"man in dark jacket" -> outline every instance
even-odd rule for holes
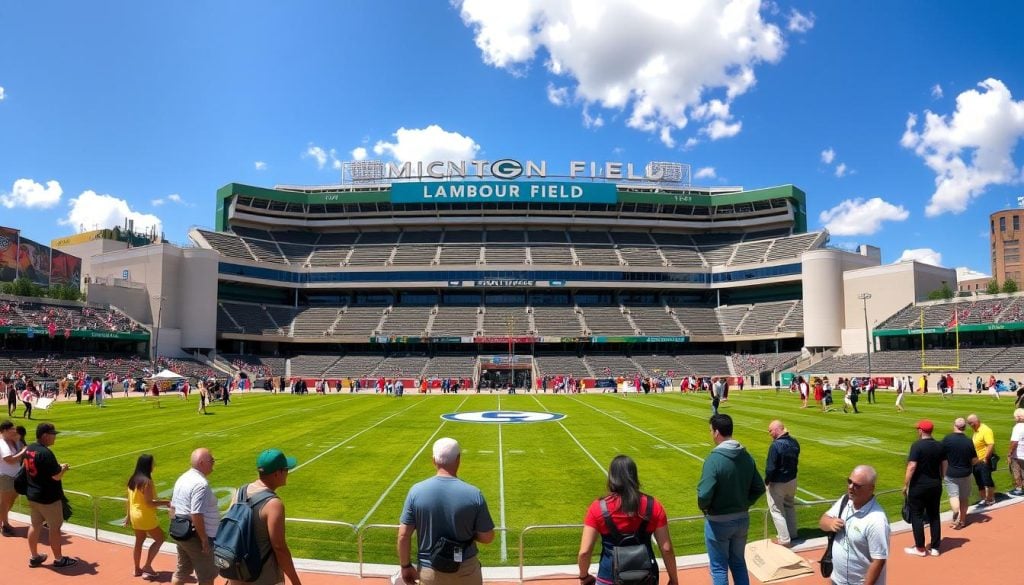
[[[710,418],[711,436],[716,445],[704,463],[698,487],[698,506],[705,514],[705,538],[714,585],[728,585],[728,575],[731,570],[734,585],[750,585],[744,555],[744,550],[749,529],[749,509],[765,492],[765,486],[752,457],[740,443],[732,438],[733,422],[729,415],[717,414]]]
[[[790,436],[784,424],[779,420],[774,420],[770,423],[768,431],[773,439],[767,456],[765,476],[765,484],[767,488],[767,499],[772,519],[777,531],[779,545],[790,547],[797,536],[797,523],[795,505],[795,497],[797,489],[797,476],[800,447],[798,442]]]

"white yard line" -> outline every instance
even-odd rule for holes
[[[603,475],[606,471],[599,461],[587,450],[575,436],[561,421],[557,421],[557,423],[570,437],[590,460],[594,462],[594,463]],[[543,403],[542,404],[536,396],[533,396],[534,400],[546,411],[551,412]]]
[[[797,490],[806,494],[812,497],[818,501],[825,500],[826,498],[812,492],[801,487],[798,487]]]
[[[424,402],[420,401],[411,405],[384,418],[370,426],[360,431],[309,459],[298,465],[288,473],[292,475],[305,466],[310,464],[322,457],[339,448],[364,433],[376,427],[390,419]]]
[[[660,442],[673,449],[683,453],[702,462],[705,459],[685,449],[683,449],[651,433],[628,422],[620,418],[607,413],[576,398],[571,399],[617,421]]]
[[[498,423],[498,444],[499,466],[499,488],[500,510],[500,526],[504,528],[506,523],[505,488],[504,479],[503,456],[503,442],[502,433],[503,423]],[[508,558],[507,549],[507,530],[500,530],[500,556],[502,563],[506,562]]]
[[[367,513],[355,526],[357,533],[367,521],[376,511],[384,500],[422,453],[448,421],[442,418],[441,424],[414,455],[386,489]],[[458,411],[468,399],[467,395],[455,410]]]

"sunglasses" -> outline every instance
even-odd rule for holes
[[[847,481],[848,487],[850,487],[854,489],[854,490],[858,490],[865,486],[863,485],[865,484],[859,484],[853,481],[852,479],[848,478]]]

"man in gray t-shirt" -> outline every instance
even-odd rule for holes
[[[481,566],[478,560],[476,542],[487,544],[494,540],[494,525],[484,497],[479,489],[457,478],[457,473],[461,460],[461,451],[457,440],[442,437],[433,444],[433,461],[437,471],[436,475],[413,486],[407,496],[400,521],[397,547],[403,582],[411,585],[418,580],[424,585],[457,583],[462,584],[482,584]],[[455,573],[443,573],[431,567],[430,554],[435,542],[441,536],[458,543],[453,560],[461,564]],[[415,529],[417,536],[417,549],[416,560],[419,570],[413,565],[411,549],[412,533]]]

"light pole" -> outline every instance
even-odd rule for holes
[[[509,341],[508,349],[509,353],[509,359],[510,384],[514,389],[515,385],[514,349],[514,338],[515,318],[513,315],[509,315],[507,319],[507,329]]]
[[[864,320],[865,328],[865,335],[867,355],[867,371],[868,383],[870,386],[871,380],[871,351],[870,332],[868,324],[867,307],[867,300],[873,297],[871,294],[866,292],[858,295],[858,298],[863,301]]]
[[[157,375],[157,362],[159,355],[158,351],[159,345],[159,339],[162,317],[162,307],[165,297],[157,295],[155,295],[151,298],[158,303],[158,313],[156,323],[156,328],[154,334],[153,346],[152,350],[153,356],[152,363],[153,375]]]

